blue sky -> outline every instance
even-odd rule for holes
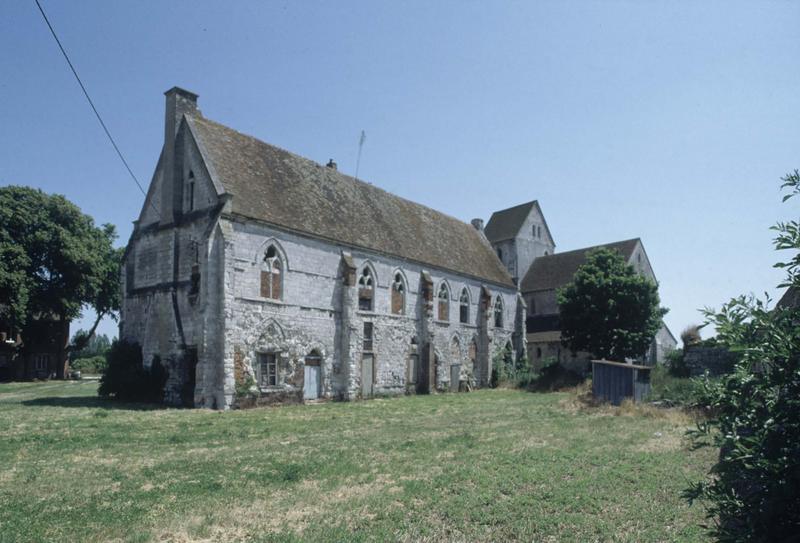
[[[217,2],[125,2],[40,0],[105,120],[140,181],[149,184],[163,140],[164,91],[176,84],[199,94],[200,109],[210,118],[322,163],[333,157],[344,172],[354,173],[360,130],[367,132],[359,176],[388,190],[465,220],[538,198],[560,251],[641,236],[659,281],[662,303],[671,310],[665,320],[676,335],[688,324],[702,321],[697,308],[719,305],[734,295],[753,292],[777,296],[781,273],[771,267],[780,255],[772,251],[770,224],[797,216],[795,203],[780,205],[779,177],[800,166],[800,2]],[[116,224],[124,245],[144,199],[110,147],[32,1],[10,0],[0,5],[0,184],[24,184],[65,195],[98,221]],[[100,331],[115,334],[115,324],[105,321]]]

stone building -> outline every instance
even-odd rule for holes
[[[31,318],[22,331],[17,329],[9,323],[0,320],[0,381],[63,378],[68,362],[67,346],[69,341],[70,321],[43,315]]]
[[[525,357],[524,303],[513,280],[480,229],[338,172],[332,160],[326,167],[206,119],[197,108],[197,95],[175,87],[166,93],[165,141],[148,193],[125,252],[120,337],[140,343],[147,365],[157,358],[169,371],[166,395],[167,402],[225,409],[235,404],[237,390],[257,391],[263,401],[361,397],[483,386],[489,382],[494,359]]]
[[[535,367],[547,358],[555,359],[568,368],[581,372],[588,370],[589,353],[573,353],[561,344],[556,290],[570,283],[579,266],[585,262],[587,253],[593,249],[602,247],[617,251],[623,256],[627,263],[654,282],[656,278],[640,238],[622,241],[560,253],[555,253],[555,243],[538,202],[534,201],[494,213],[485,228],[485,233],[514,280],[518,284],[526,305],[526,335],[528,355]],[[663,361],[666,352],[676,348],[677,341],[664,323],[647,353],[643,353],[640,361],[651,364]]]

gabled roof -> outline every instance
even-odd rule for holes
[[[776,305],[776,308],[792,309],[800,307],[800,289],[798,289],[793,286],[789,286],[784,293]]]
[[[537,200],[525,203],[506,209],[494,212],[490,218],[485,228],[484,233],[487,238],[491,243],[495,243],[516,237],[533,209],[536,208],[543,220],[546,232],[552,241],[553,239],[546,221]]]
[[[224,191],[232,195],[232,213],[333,242],[379,252],[513,288],[514,284],[508,272],[476,229],[471,225],[437,211],[394,195],[373,185],[355,179],[336,170],[278,148],[197,115],[191,117],[190,126]]]
[[[484,232],[488,240],[493,243],[513,238],[517,235],[533,207],[536,202],[533,201],[502,210],[494,212],[490,218],[485,228]]]
[[[631,257],[640,239],[636,238],[633,239],[615,242],[536,258],[521,283],[521,292],[526,292],[557,289],[570,282],[578,268],[586,262],[586,254],[593,249],[600,248],[605,248],[618,251],[627,262]]]

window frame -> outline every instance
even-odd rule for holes
[[[374,353],[374,323],[370,321],[366,321],[363,324],[362,332],[363,330],[362,341],[362,351],[365,353]]]
[[[437,320],[444,322],[449,322],[450,312],[450,291],[449,287],[445,281],[442,281],[437,292]]]
[[[493,318],[494,328],[503,328],[504,324],[504,306],[501,295],[498,294],[495,300],[493,311]]]
[[[470,299],[468,290],[465,286],[461,292],[459,299],[459,322],[462,324],[468,324],[470,317]]]
[[[281,254],[276,245],[270,244],[264,252],[264,256],[262,260],[260,275],[260,288],[259,293],[261,298],[272,300],[283,301],[284,285],[285,265]],[[270,257],[270,251],[274,252]],[[277,289],[277,296],[274,294]]]
[[[257,356],[259,371],[259,387],[264,388],[270,388],[279,386],[279,375],[278,366],[279,352],[273,351],[266,352],[258,352]]]
[[[394,274],[394,280],[391,286],[390,301],[390,312],[395,315],[405,315],[406,311],[406,295],[407,289],[403,275],[399,271]],[[400,303],[396,305],[396,296]],[[397,311],[395,310],[397,306]]]
[[[358,311],[375,312],[375,298],[376,284],[375,275],[369,266],[365,265],[360,273],[357,283],[358,307]]]

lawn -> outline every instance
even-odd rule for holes
[[[504,390],[221,412],[195,410],[134,408],[97,399],[95,383],[50,382],[0,385],[0,541],[146,542],[151,541],[383,541],[387,540],[704,541],[702,507],[687,505],[679,495],[688,483],[704,476],[715,457],[711,449],[690,450],[683,434],[693,422],[681,412],[584,407],[571,392],[541,394]]]

